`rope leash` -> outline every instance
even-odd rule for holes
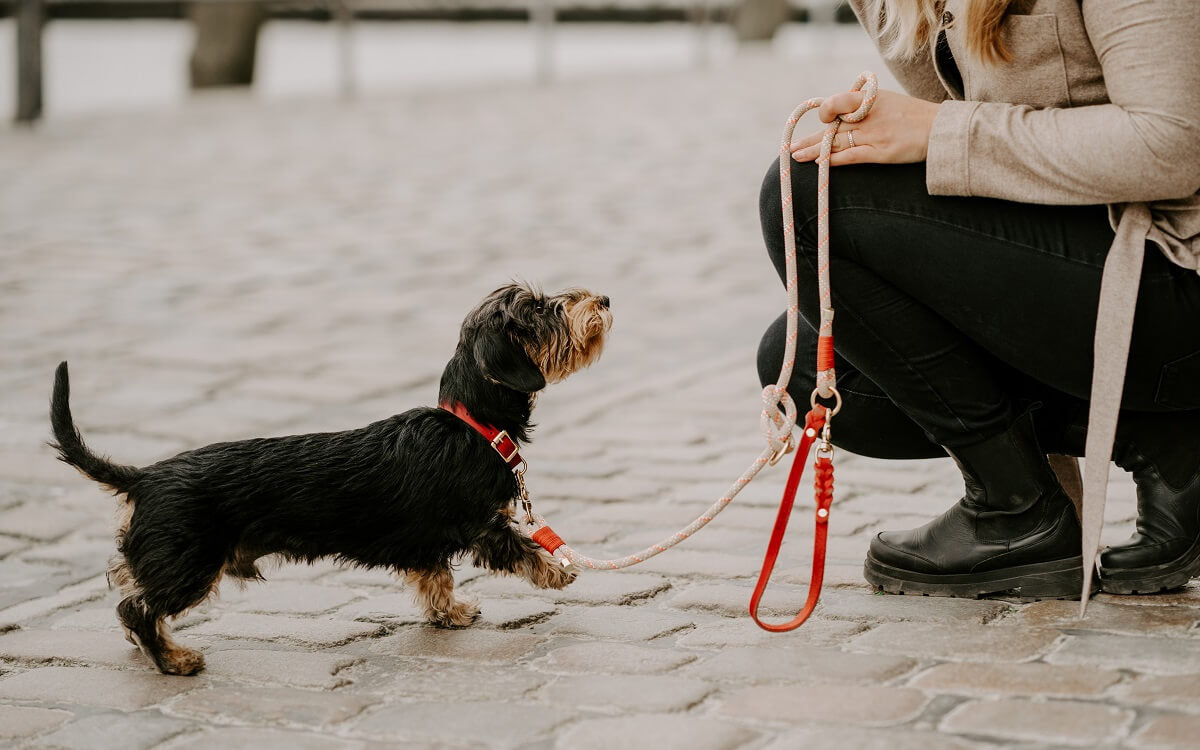
[[[824,133],[818,160],[818,289],[821,314],[818,341],[816,387],[810,397],[810,408],[750,606],[750,615],[761,628],[776,632],[791,630],[803,623],[815,608],[823,579],[825,546],[833,484],[833,450],[830,440],[830,423],[843,404],[836,388],[829,268],[829,164],[833,141],[842,122],[858,122],[867,116],[876,99],[878,84],[873,73],[863,72],[850,90],[864,93],[859,109],[834,120]],[[799,105],[787,119],[778,158],[788,297],[785,355],[778,381],[763,388],[760,427],[768,446],[714,504],[687,526],[649,547],[618,559],[594,559],[571,548],[550,527],[543,517],[533,512],[523,482],[519,482],[527,521],[535,529],[530,537],[566,566],[577,565],[593,569],[615,570],[641,563],[684,541],[715,518],[765,466],[775,464],[792,449],[793,430],[797,421],[797,406],[787,391],[794,365],[799,322],[797,258],[791,178],[791,145],[794,128],[804,114],[822,104],[823,98],[811,98]],[[811,583],[806,604],[794,620],[780,625],[761,622],[756,612],[778,554],[810,448],[820,434],[821,443],[816,452],[816,513]],[[817,398],[834,400],[832,410],[818,403]]]

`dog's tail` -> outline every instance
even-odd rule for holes
[[[127,492],[132,485],[142,474],[141,470],[135,467],[115,464],[106,458],[93,453],[84,443],[81,435],[74,424],[69,405],[69,383],[67,362],[63,361],[56,369],[54,387],[51,403],[50,415],[55,441],[48,444],[58,451],[59,459],[75,468],[88,477],[110,488],[115,492]]]

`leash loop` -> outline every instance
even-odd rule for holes
[[[764,387],[762,397],[764,408],[760,417],[760,427],[769,446],[776,454],[771,464],[778,462],[778,458],[791,450],[791,438],[798,414],[796,404],[785,388],[775,384],[769,384]]]
[[[829,276],[829,161],[835,136],[842,122],[859,122],[867,116],[877,97],[878,84],[874,75],[867,71],[858,76],[851,90],[865,93],[858,110],[834,120],[823,135],[818,163],[818,284],[820,317],[816,386],[810,399],[811,406],[788,479],[759,579],[750,604],[750,616],[764,629],[777,632],[794,629],[804,622],[816,606],[823,579],[827,530],[833,489],[833,449],[830,439],[830,421],[841,410],[842,400],[837,390],[832,331],[833,317]],[[526,506],[526,515],[533,518],[533,537],[563,564],[567,562],[594,569],[619,569],[642,562],[684,541],[718,515],[764,466],[778,462],[791,449],[798,408],[787,391],[794,367],[799,315],[797,265],[791,178],[791,145],[794,128],[803,114],[821,105],[823,98],[807,99],[792,112],[785,125],[778,162],[781,188],[788,300],[786,345],[779,380],[763,388],[763,411],[759,422],[768,446],[713,505],[686,527],[654,545],[626,557],[607,560],[594,559],[576,552],[551,530],[545,519]],[[811,581],[807,601],[799,615],[789,623],[774,625],[762,622],[757,615],[759,602],[772,572],[781,544],[805,462],[818,435],[823,439],[816,452],[814,490],[816,509]],[[817,403],[817,397],[835,400],[832,409]]]

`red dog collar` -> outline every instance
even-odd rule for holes
[[[515,470],[523,463],[523,459],[519,453],[519,446],[516,441],[512,439],[506,431],[497,429],[493,426],[480,422],[473,418],[462,404],[457,402],[452,404],[444,402],[439,404],[440,408],[450,412],[468,424],[485,438],[498,453],[511,469]]]

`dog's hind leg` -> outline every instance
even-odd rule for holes
[[[220,579],[221,568],[210,566],[202,570],[193,566],[181,566],[170,572],[179,574],[182,568],[188,572],[175,580],[155,579],[131,581],[131,593],[123,598],[117,606],[118,617],[127,635],[155,664],[163,674],[192,675],[204,669],[205,661],[201,652],[180,645],[173,640],[167,619],[178,615],[202,602],[212,593]]]
[[[171,638],[170,629],[166,622],[166,615],[154,611],[141,596],[136,595],[122,599],[117,608],[118,617],[131,638],[147,656],[151,658],[160,672],[165,674],[190,675],[197,673],[204,667],[204,656],[198,651],[181,646]]]
[[[429,622],[442,627],[464,627],[470,625],[478,616],[480,612],[477,602],[457,600],[454,595],[454,582],[450,567],[446,565],[431,569],[416,571],[404,571],[403,575],[408,583],[415,587],[414,596],[417,605],[423,609]]]
[[[567,570],[551,555],[535,542],[519,533],[512,525],[506,515],[500,515],[497,520],[471,547],[474,564],[494,572],[522,577],[538,588],[562,589],[575,580],[576,574]]]

